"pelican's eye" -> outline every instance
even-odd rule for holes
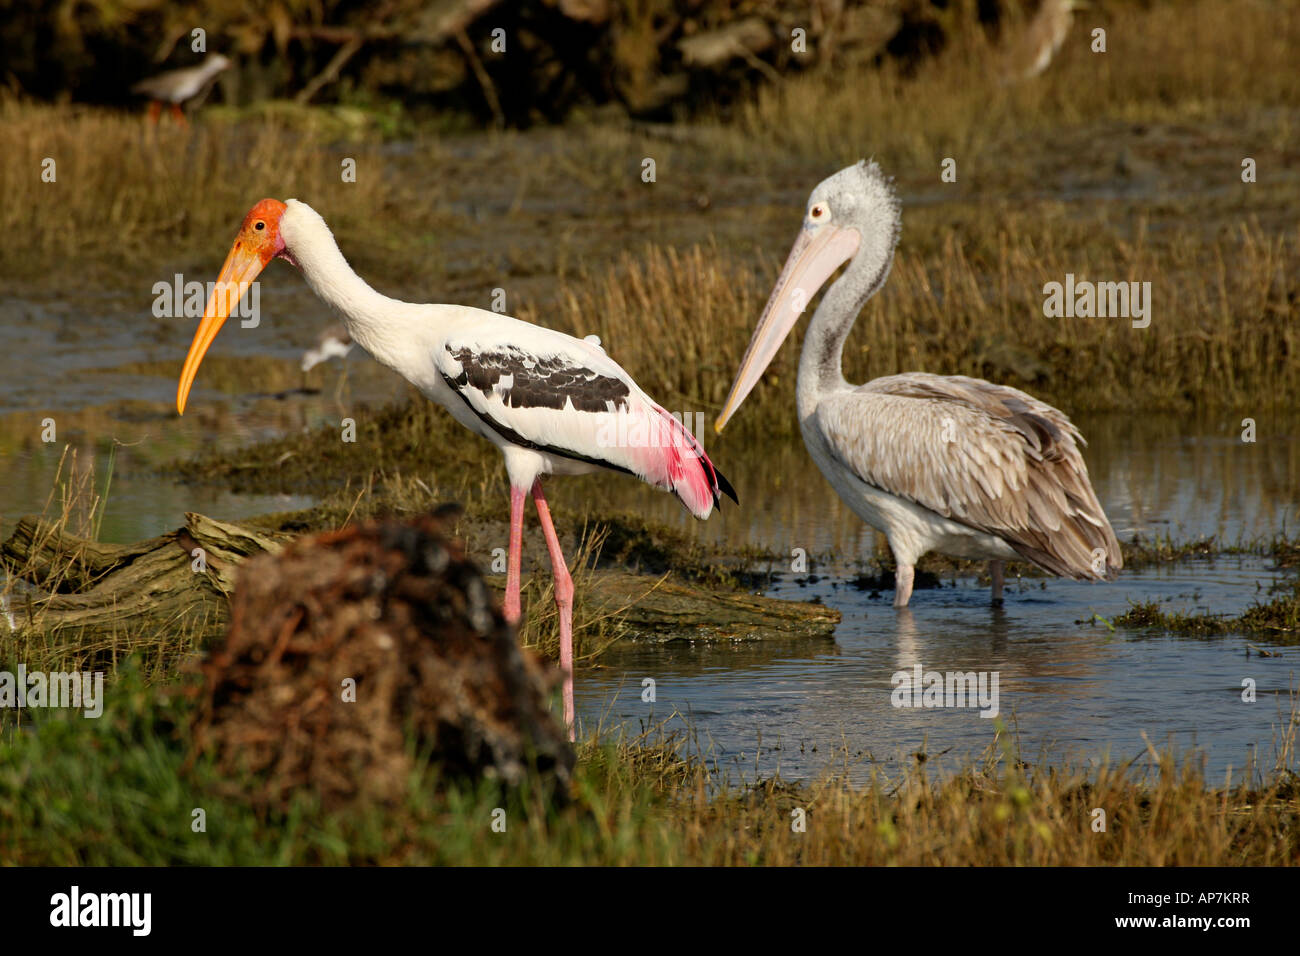
[[[254,226],[255,230],[260,231],[265,230],[265,223],[262,221],[257,221]]]
[[[820,222],[828,221],[831,218],[829,206],[823,202],[814,205],[809,211],[809,215],[812,220]]]

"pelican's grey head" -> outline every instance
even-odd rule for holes
[[[850,283],[864,300],[885,280],[901,224],[900,205],[891,183],[874,162],[860,161],[823,180],[812,192],[808,201],[802,227],[762,314],[715,428],[719,433],[756,384],[812,298],[844,263],[850,262],[840,283]]]
[[[892,182],[874,161],[862,160],[833,174],[815,187],[808,199],[804,227],[814,229],[834,224],[840,228],[855,228],[862,237],[876,233],[895,238],[901,218],[901,208]]]

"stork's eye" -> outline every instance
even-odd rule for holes
[[[260,231],[265,230],[265,223],[261,221],[255,222],[255,230]]]

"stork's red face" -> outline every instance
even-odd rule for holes
[[[177,393],[178,413],[183,414],[189,392],[205,354],[231,312],[240,301],[251,284],[271,260],[278,256],[289,258],[280,231],[281,219],[286,209],[285,204],[275,199],[263,199],[252,208],[245,218],[218,278],[184,364]]]

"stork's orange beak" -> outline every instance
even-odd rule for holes
[[[278,200],[266,199],[256,204],[245,219],[239,234],[226,259],[206,307],[205,314],[194,337],[183,367],[177,393],[178,414],[184,414],[188,396],[203,358],[225,322],[259,274],[275,256],[284,252],[284,243],[279,234],[280,219],[286,207]]]
[[[265,266],[258,254],[237,242],[229,254],[207,304],[205,312],[190,348],[182,370],[177,396],[178,413],[183,414],[189,393],[203,358],[222,327],[253,281]]]

